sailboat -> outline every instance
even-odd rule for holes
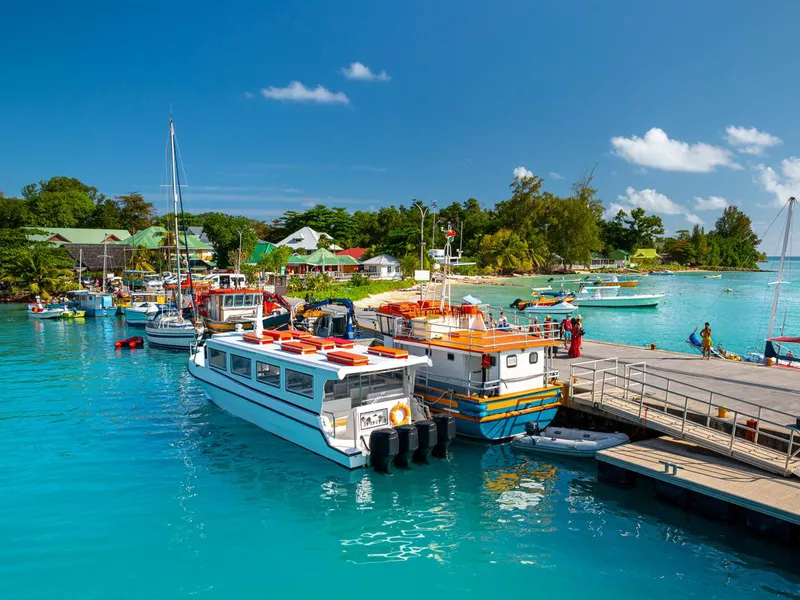
[[[160,312],[147,322],[145,329],[145,335],[150,346],[174,349],[188,349],[196,344],[203,333],[202,326],[184,317],[182,312],[184,308],[181,272],[180,232],[179,223],[179,205],[182,205],[180,194],[180,186],[177,165],[174,124],[170,114],[169,126],[171,161],[171,185],[173,198],[174,212],[175,243],[177,276],[175,309],[167,309]],[[192,310],[196,306],[192,300]],[[186,250],[188,258],[188,244]],[[191,280],[190,275],[187,279]]]

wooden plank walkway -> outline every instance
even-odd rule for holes
[[[691,443],[665,437],[623,445],[597,453],[597,460],[743,507],[795,524],[800,526],[800,481],[768,474],[726,458],[715,455]],[[678,464],[679,468],[676,473],[665,472],[664,463]]]

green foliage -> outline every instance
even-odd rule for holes
[[[105,198],[98,194],[97,188],[86,185],[77,179],[58,176],[45,181],[41,181],[37,184],[30,184],[23,187],[22,192],[27,203],[31,224],[44,227],[78,227],[89,221],[95,209],[97,203],[104,202]]]
[[[258,242],[258,237],[250,226],[250,220],[245,217],[238,217],[227,215],[223,213],[205,213],[203,220],[204,232],[214,247],[218,266],[222,268],[230,268],[244,262],[248,256],[252,254]],[[241,242],[241,258],[239,254],[240,240]]]
[[[497,233],[486,235],[482,238],[479,249],[479,259],[482,265],[490,267],[496,272],[503,274],[509,274],[515,272],[528,272],[533,268],[528,244],[516,233],[508,229],[501,229]]]
[[[6,281],[11,283],[15,287],[25,290],[33,294],[39,294],[45,297],[75,288],[72,271],[73,259],[61,248],[52,248],[40,245],[36,245],[17,254],[7,268]]]
[[[365,286],[370,284],[370,279],[366,276],[361,273],[354,273],[351,277],[349,284],[350,287],[360,287]]]
[[[119,209],[121,226],[132,233],[148,228],[153,224],[153,220],[155,216],[155,209],[153,204],[145,200],[143,196],[137,192],[129,192],[128,194],[116,197],[115,202]]]
[[[609,252],[618,249],[633,252],[639,248],[654,248],[659,238],[665,231],[661,217],[654,215],[647,215],[645,210],[641,208],[633,208],[629,215],[623,210],[618,211],[617,215],[610,221],[602,221],[600,224],[602,241],[605,251]]]
[[[258,270],[275,273],[280,273],[281,267],[285,267],[289,258],[292,256],[293,252],[291,248],[287,246],[279,246],[272,249],[272,251],[266,254],[262,255],[257,264]]]

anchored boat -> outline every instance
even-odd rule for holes
[[[419,368],[431,364],[427,356],[415,356],[406,351],[378,346],[370,348],[355,345],[353,341],[334,338],[322,338],[297,330],[279,331],[257,329],[256,331],[221,334],[208,339],[189,359],[189,373],[200,382],[211,402],[228,412],[347,468],[365,467],[370,461],[377,470],[387,470],[392,461],[405,465],[411,460],[426,462],[428,454],[443,456],[455,433],[454,421],[445,415],[428,420],[424,408],[413,396],[415,375]]]
[[[658,294],[642,294],[623,296],[602,296],[598,292],[592,295],[580,295],[571,302],[579,307],[586,308],[637,308],[656,307],[666,295],[662,293]]]
[[[593,457],[598,451],[614,447],[629,442],[629,437],[623,433],[606,433],[574,429],[550,427],[538,432],[534,427],[529,433],[513,438],[511,444],[514,449],[529,452],[538,452],[577,457]]]

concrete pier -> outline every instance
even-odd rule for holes
[[[598,473],[601,479],[620,485],[632,485],[637,477],[643,476],[655,481],[657,493],[662,499],[708,517],[726,521],[742,521],[753,531],[785,542],[800,543],[800,480],[770,474],[718,455],[691,443],[667,437],[662,437],[612,448],[597,453]]]

